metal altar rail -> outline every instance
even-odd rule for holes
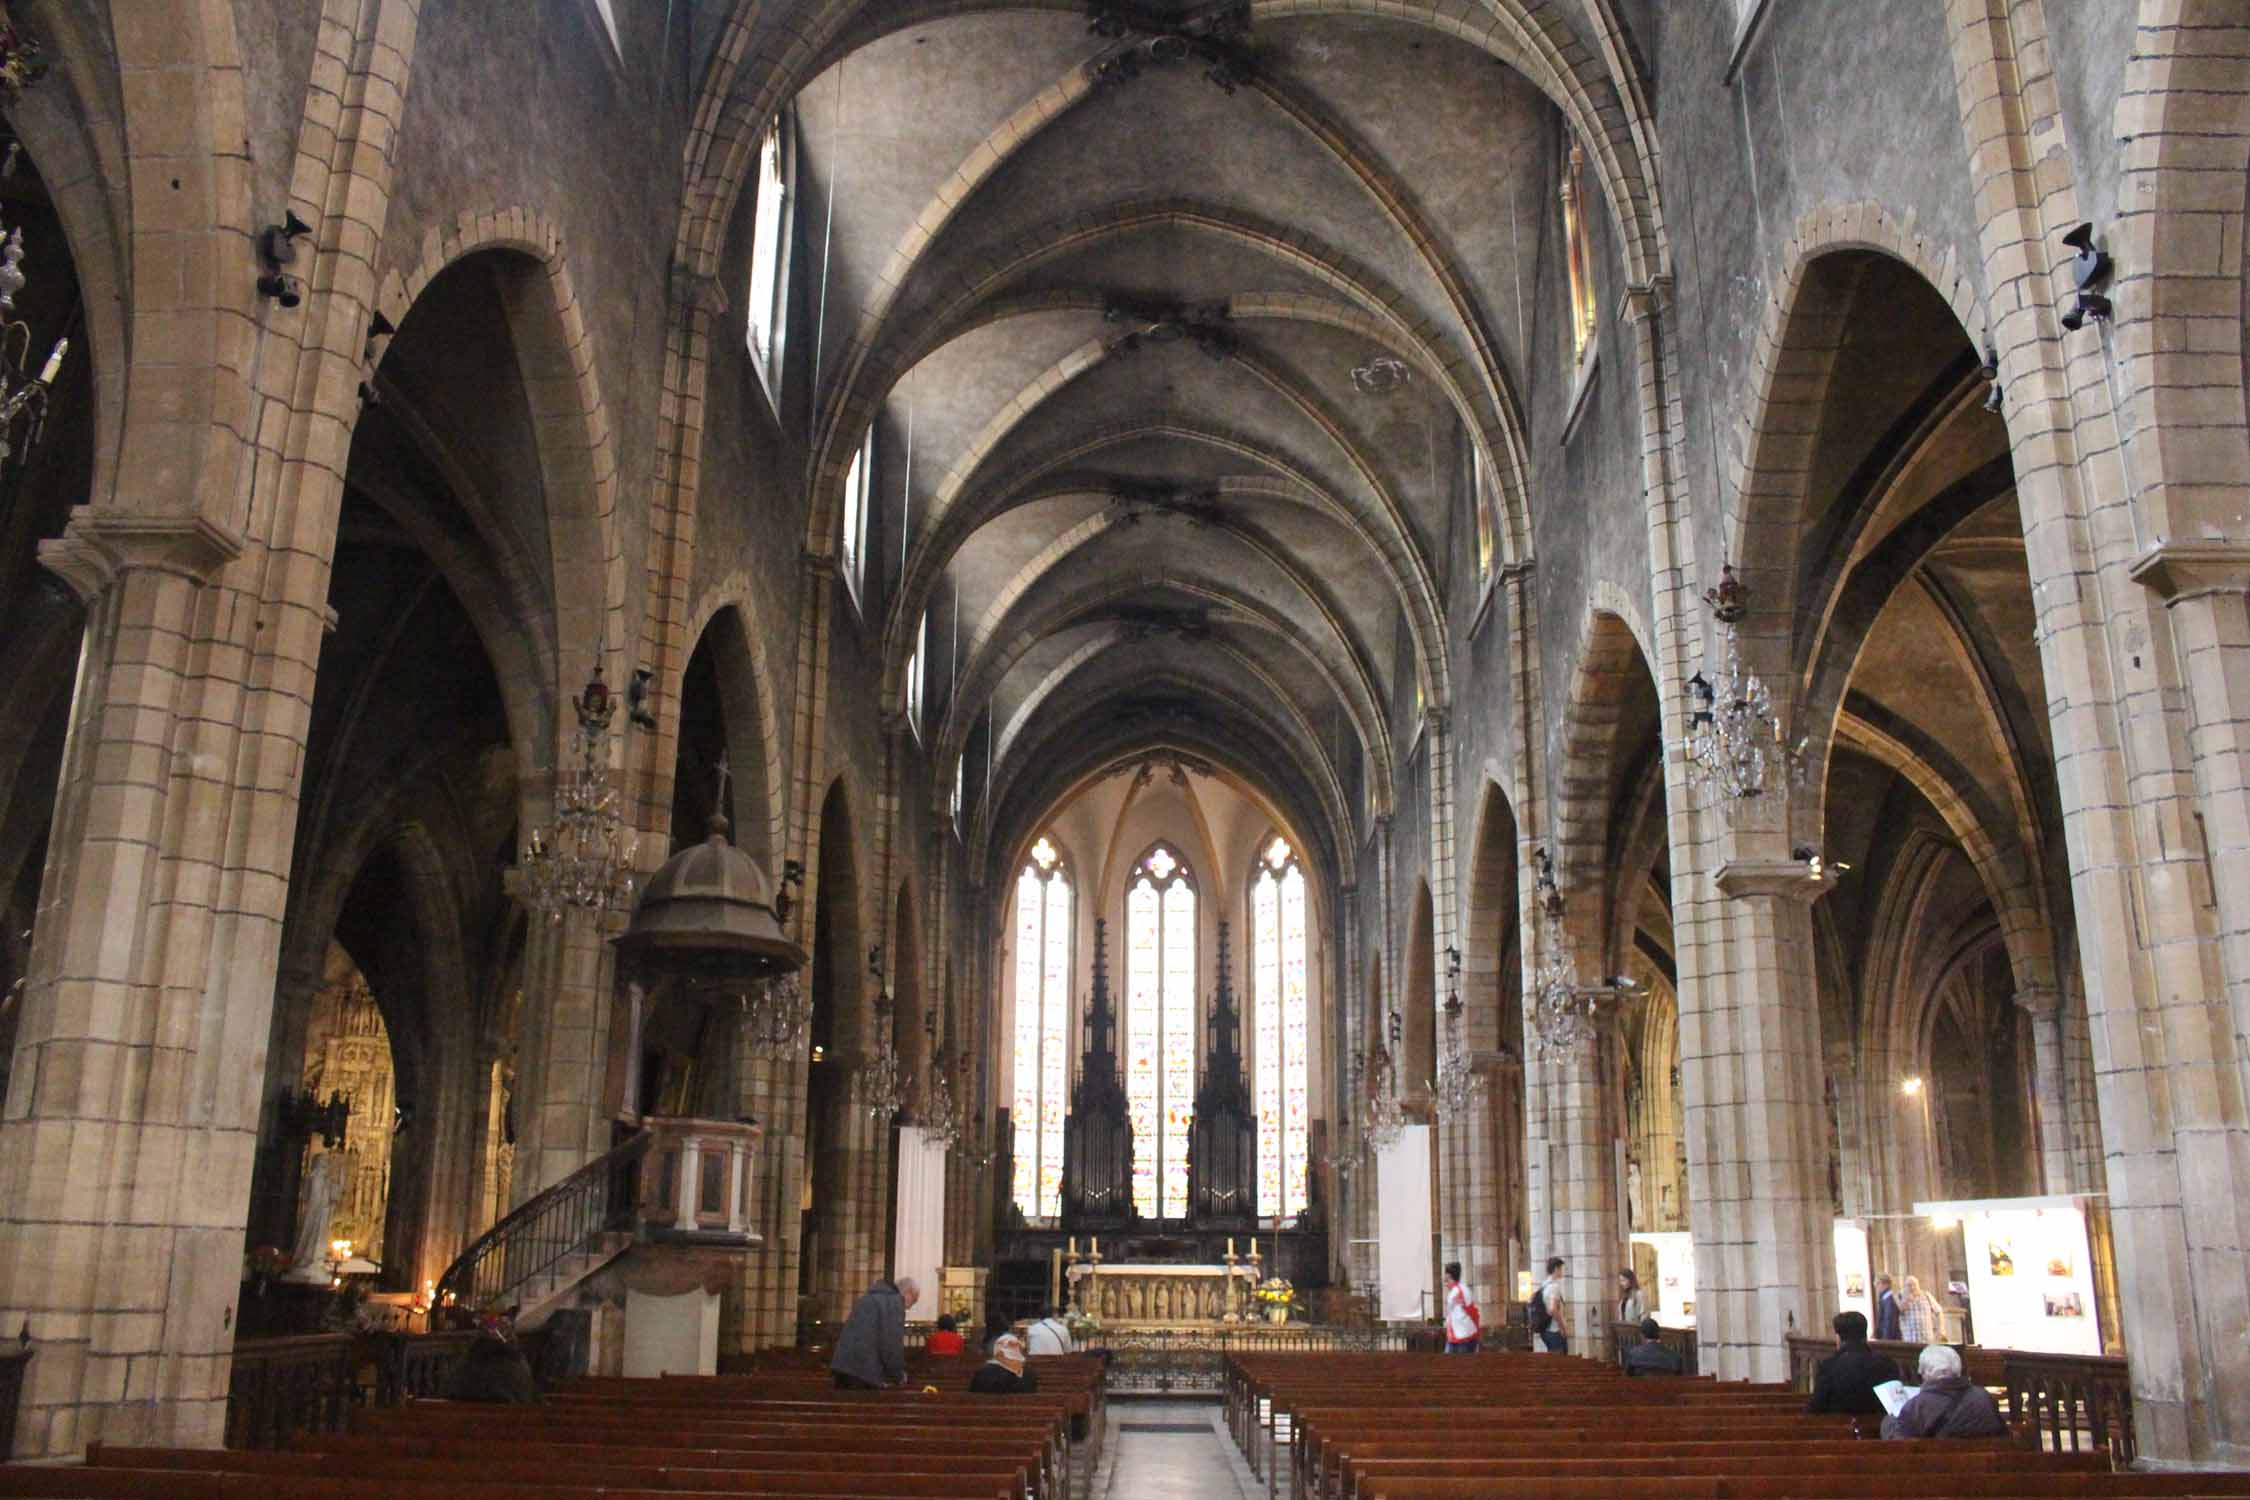
[[[2138,1455],[2128,1363],[2123,1357],[2061,1355],[1990,1349],[1977,1346],[1953,1346],[1962,1355],[1966,1374],[1977,1383],[2001,1394],[2001,1411],[2010,1424],[2036,1433],[2042,1446],[2051,1451],[2107,1453],[2116,1468],[2128,1467]],[[1794,1335],[1789,1341],[1792,1381],[1798,1390],[1810,1391],[1818,1365],[1836,1351],[1833,1340]],[[1870,1349],[1894,1359],[1910,1379],[1923,1345],[1901,1341],[1870,1341]]]
[[[1402,1352],[1413,1346],[1406,1330],[1341,1328],[1316,1325],[1218,1325],[1206,1328],[1108,1331],[1093,1336],[1086,1347],[1109,1353],[1106,1388],[1109,1395],[1160,1394],[1218,1394],[1224,1390],[1225,1357],[1231,1353],[1331,1353]]]

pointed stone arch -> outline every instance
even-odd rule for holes
[[[448,267],[478,252],[499,251],[527,257],[541,268],[544,276],[518,284],[506,307],[537,439],[548,527],[555,682],[547,686],[556,706],[592,668],[597,647],[628,650],[625,562],[617,514],[620,473],[616,441],[601,388],[592,337],[577,293],[559,228],[535,209],[518,206],[484,213],[461,212],[451,227],[426,234],[418,263],[383,276],[377,306],[398,327],[427,284]],[[553,737],[559,754],[569,728],[557,712]]]

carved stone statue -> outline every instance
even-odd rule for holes
[[[343,1187],[341,1154],[330,1150],[317,1156],[310,1167],[300,1206],[299,1222],[290,1268],[284,1279],[293,1282],[325,1282],[329,1276],[326,1261],[329,1225]]]
[[[1628,1206],[1628,1224],[1636,1230],[1645,1222],[1643,1218],[1643,1188],[1641,1166],[1637,1159],[1628,1161],[1626,1171],[1626,1190]]]

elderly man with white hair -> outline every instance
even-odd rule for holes
[[[1922,1382],[1919,1392],[1881,1426],[1883,1438],[1971,1438],[2005,1436],[2008,1429],[1989,1393],[1966,1377],[1960,1353],[1948,1346],[1934,1343],[1922,1349],[1917,1363]]]
[[[879,1279],[856,1302],[836,1342],[830,1368],[837,1388],[870,1390],[905,1383],[904,1343],[905,1313],[919,1300],[919,1284],[911,1277],[897,1280]]]
[[[1035,1393],[1038,1389],[1037,1377],[1025,1368],[1027,1351],[1024,1340],[1013,1333],[1006,1333],[994,1341],[991,1357],[972,1377],[968,1390],[978,1394],[1016,1394]]]

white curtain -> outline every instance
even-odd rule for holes
[[[1403,1128],[1395,1142],[1378,1150],[1378,1239],[1381,1317],[1385,1319],[1420,1319],[1435,1311],[1432,1257],[1432,1222],[1430,1180],[1430,1126],[1412,1125]]]
[[[894,1249],[894,1278],[915,1278],[921,1289],[922,1301],[908,1313],[910,1321],[931,1322],[938,1313],[939,1271],[944,1256],[946,1147],[917,1126],[901,1126],[898,1137],[897,1209]]]

